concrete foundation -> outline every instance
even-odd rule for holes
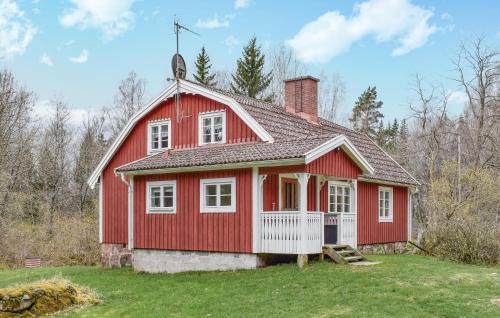
[[[406,246],[406,242],[390,242],[392,243],[369,244],[362,245],[358,245],[357,249],[363,254],[401,254],[407,252]]]
[[[101,263],[103,267],[110,268],[122,267],[131,265],[131,254],[130,250],[128,250],[124,244],[110,244],[102,243],[101,246]]]
[[[205,271],[251,269],[259,267],[263,265],[257,254],[230,253],[186,251],[155,250],[139,249],[135,249],[132,254],[132,263],[134,270],[144,272],[157,273],[162,272],[173,273],[189,271]]]

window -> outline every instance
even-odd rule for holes
[[[147,213],[163,213],[176,214],[176,181],[158,181],[156,182],[147,182],[147,195],[146,199],[147,205]]]
[[[298,183],[297,179],[285,178],[281,178],[281,192],[282,190],[281,197],[282,200],[281,205],[281,209],[285,211],[298,211]]]
[[[202,179],[200,183],[200,209],[202,213],[219,212],[236,212],[235,208],[236,194],[235,190],[236,178],[222,178],[220,179]]]
[[[162,150],[171,148],[171,129],[170,120],[162,120],[160,121],[156,121],[148,123],[148,153],[157,152]]]
[[[392,222],[393,216],[393,192],[392,188],[388,187],[379,187],[379,222]]]
[[[199,144],[202,145],[206,144],[225,143],[226,141],[225,131],[226,121],[226,114],[223,110],[222,112],[217,112],[200,114],[199,123]]]
[[[351,206],[351,189],[349,184],[337,183],[329,182],[329,212],[332,213],[334,212],[339,213],[352,213]]]

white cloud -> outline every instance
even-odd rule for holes
[[[71,0],[75,7],[68,10],[59,18],[60,23],[66,27],[71,27],[75,26],[83,30],[89,28],[95,28],[102,31],[106,40],[111,40],[115,37],[127,31],[131,26],[134,20],[134,14],[131,7],[135,0]]]
[[[35,117],[41,123],[46,123],[53,117],[55,110],[55,106],[53,101],[46,99],[42,99],[35,104],[33,109]],[[98,115],[102,113],[101,111],[94,109],[72,108],[68,108],[69,116],[68,123],[75,127],[81,127],[83,121],[89,116]]]
[[[468,98],[467,94],[463,91],[459,90],[452,90],[447,93],[448,98],[448,102],[451,103],[455,103],[463,105],[464,104],[467,102],[468,102]]]
[[[225,27],[229,27],[230,23],[229,19],[233,17],[229,15],[226,15],[223,19],[219,19],[217,15],[216,14],[213,18],[204,20],[198,19],[198,20],[195,25],[196,27],[200,28],[209,29],[213,29]]]
[[[88,60],[89,53],[88,50],[84,49],[83,49],[80,54],[79,56],[74,57],[70,57],[69,60],[70,62],[75,63],[80,63],[78,64],[86,63]]]
[[[235,9],[242,9],[248,7],[250,4],[250,0],[236,0],[234,5]]]
[[[315,62],[325,62],[338,55],[349,50],[354,43],[366,37],[371,36],[379,43],[393,41],[399,45],[392,51],[392,55],[402,55],[425,44],[430,36],[438,30],[436,26],[429,24],[429,20],[434,14],[433,10],[414,5],[408,0],[370,0],[354,5],[352,16],[345,16],[337,11],[331,11],[324,14],[313,21],[303,26],[299,33],[286,42],[296,53],[299,59],[306,63]]]
[[[230,35],[223,41],[225,45],[229,47],[231,49],[235,47],[240,45],[241,42],[235,37],[231,35]]]
[[[13,56],[23,54],[36,33],[36,29],[32,26],[31,21],[24,16],[24,12],[18,8],[17,3],[10,0],[0,0],[0,60],[12,58]]]
[[[44,64],[51,67],[55,65],[54,64],[50,56],[45,53],[40,57],[40,63]]]

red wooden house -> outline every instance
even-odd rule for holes
[[[183,80],[173,84],[131,119],[99,164],[87,182],[93,187],[99,183],[99,220],[103,257],[108,265],[116,264],[122,254],[131,253],[134,269],[148,271],[169,271],[250,268],[259,266],[261,254],[281,254],[304,255],[321,253],[324,244],[347,244],[362,250],[378,246],[394,249],[408,240],[411,232],[411,192],[419,183],[367,136],[320,118],[317,111],[317,78],[302,77],[285,81],[285,106],[279,106]],[[177,90],[181,98],[176,100]]]

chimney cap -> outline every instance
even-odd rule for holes
[[[309,75],[305,76],[302,76],[289,79],[284,80],[285,84],[287,82],[293,81],[297,81],[301,80],[310,79],[317,82],[321,81],[317,78]]]

